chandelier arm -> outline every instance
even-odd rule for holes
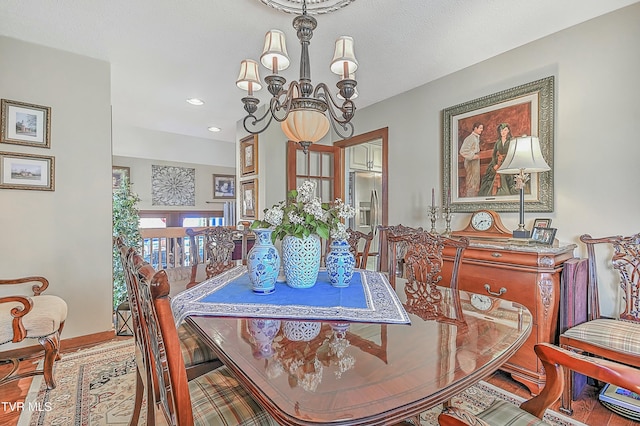
[[[264,131],[270,124],[273,118],[273,114],[271,113],[271,109],[268,109],[262,117],[258,118],[252,114],[245,116],[243,122],[243,126],[246,131],[252,134],[258,134]],[[259,123],[266,119],[267,117],[268,119],[264,125],[265,126],[258,127]]]
[[[294,93],[299,93],[299,83],[296,81],[292,81],[289,85],[288,90],[281,90],[277,96],[272,97],[270,104],[270,110],[272,114],[274,119],[278,122],[283,122],[287,117],[291,109],[291,105],[294,98]],[[284,98],[281,102],[280,100],[284,95]],[[282,110],[283,114],[279,114]]]
[[[330,120],[331,125],[335,133],[342,139],[346,139],[351,138],[354,134],[354,125],[350,122],[344,123],[334,120]]]
[[[355,104],[350,100],[346,100],[340,105],[335,101],[328,88],[325,83],[319,83],[316,87],[314,93],[314,97],[321,99],[324,99],[331,117],[335,122],[339,124],[344,128],[351,120],[355,111]],[[338,117],[338,110],[342,114]]]

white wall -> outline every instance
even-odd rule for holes
[[[132,185],[132,189],[141,199],[137,206],[139,210],[171,210],[182,211],[187,210],[210,211],[218,211],[223,209],[224,200],[213,200],[213,174],[236,175],[235,167],[214,166],[206,164],[186,163],[175,161],[152,160],[145,158],[124,157],[113,155],[113,165],[118,166],[130,167],[130,178]],[[195,169],[195,206],[152,206],[152,194],[151,187],[152,165],[182,167]],[[231,143],[227,143],[231,148],[236,146]],[[236,179],[236,194],[238,188]]]
[[[112,324],[111,205],[110,80],[110,65],[105,62],[0,36],[0,98],[51,106],[51,149],[0,144],[1,151],[55,156],[55,192],[0,189],[0,225],[2,229],[0,249],[0,276],[5,279],[39,274],[49,279],[51,288],[46,293],[58,295],[67,301],[69,312],[62,338],[66,338],[110,330]]]
[[[534,217],[550,217],[558,230],[557,237],[560,241],[579,244],[575,255],[587,256],[578,238],[585,232],[594,236],[629,235],[639,231],[640,198],[638,194],[640,147],[638,140],[638,119],[640,115],[640,80],[637,73],[640,68],[640,51],[637,46],[640,35],[640,4],[636,4],[531,43],[372,106],[357,111],[355,124],[358,134],[382,127],[389,126],[389,223],[400,223],[411,226],[425,226],[429,223],[427,213],[431,188],[442,189],[442,111],[448,107],[553,75],[555,79],[554,211],[550,213],[527,213],[525,221],[530,229]],[[602,291],[601,302],[604,314],[613,314],[613,296],[618,290],[613,284]],[[518,213],[501,213],[504,222],[508,229],[516,229],[518,221]],[[452,229],[461,229],[469,219],[469,213],[460,213],[453,216]]]

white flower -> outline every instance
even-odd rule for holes
[[[304,212],[310,214],[317,220],[323,220],[324,216],[325,216],[325,212],[322,207],[322,204],[319,198],[315,197],[307,203],[303,207]]]
[[[298,215],[296,212],[292,211],[288,214],[289,223],[290,222],[294,224],[303,224],[304,222],[304,218]]]
[[[346,240],[348,237],[347,228],[346,224],[342,223],[343,222],[338,222],[336,226],[336,228],[332,229],[330,234],[332,239],[335,240]]]
[[[284,213],[283,209],[281,205],[276,205],[266,211],[264,220],[273,226],[279,226],[282,222]]]
[[[307,203],[313,199],[315,194],[316,184],[315,182],[307,180],[297,189],[298,193],[297,200],[298,202]]]

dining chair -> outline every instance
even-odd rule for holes
[[[563,348],[588,353],[635,367],[640,369],[640,233],[628,237],[618,236],[594,238],[587,234],[581,235],[580,240],[586,245],[588,257],[588,286],[589,310],[587,321],[570,328],[560,335],[559,342]],[[599,288],[607,289],[617,287],[621,290],[622,304],[619,319],[605,318],[600,315],[599,297]],[[616,273],[619,283],[603,286],[610,283],[599,283],[597,265],[603,250],[607,251],[606,262]],[[562,396],[561,411],[572,415],[573,374],[567,369],[565,379],[567,384]]]
[[[139,255],[134,248],[129,247],[124,244],[122,239],[119,237],[114,240],[120,252],[127,289],[127,294],[133,323],[134,337],[137,343],[144,341],[140,325],[140,297],[136,283],[143,277],[148,280],[155,274],[154,268]],[[222,363],[208,345],[188,323],[183,323],[177,330],[179,342],[179,348],[184,362],[188,380],[192,380],[222,365]],[[139,370],[137,374],[136,395],[134,407],[134,412],[139,413],[141,408],[144,385],[142,381],[143,377]],[[154,398],[147,396],[147,402],[151,403]],[[133,418],[138,418],[136,413]]]
[[[462,326],[466,325],[462,311],[462,307],[458,295],[458,276],[463,254],[469,243],[469,239],[465,237],[454,239],[425,231],[413,231],[415,232],[389,235],[388,240],[390,244],[403,244],[404,253],[402,257],[405,265],[405,277],[407,281],[404,286],[404,290],[407,300],[403,305],[408,313],[412,313],[425,320],[437,320]],[[445,247],[451,247],[455,249],[451,279],[447,282],[442,282],[442,268],[444,261],[443,255]],[[443,293],[439,286],[451,288],[450,292]],[[451,301],[444,298],[452,297]]]
[[[205,263],[205,279],[211,278],[236,266],[233,255],[235,249],[234,234],[238,232],[246,233],[247,231],[238,231],[229,227],[215,226],[206,228],[197,231],[191,228],[186,229],[186,233],[190,239],[190,252],[192,269],[190,281],[185,288],[190,288],[199,283],[197,280],[198,266]],[[246,251],[243,255],[243,260],[246,256]],[[199,250],[202,246],[202,252]]]
[[[640,370],[626,365],[595,357],[575,353],[547,343],[540,343],[535,345],[534,349],[546,372],[546,383],[542,391],[536,396],[522,403],[519,407],[501,399],[497,399],[487,408],[478,414],[474,414],[457,407],[447,406],[438,418],[439,424],[443,426],[460,426],[465,425],[488,426],[521,426],[549,425],[542,418],[547,408],[557,401],[560,397],[566,384],[564,379],[566,370],[572,370],[604,382],[610,383],[633,392],[640,393]]]
[[[350,247],[351,252],[355,258],[355,268],[366,269],[371,245],[374,235],[372,230],[366,234],[362,232],[348,228],[347,231],[347,241]],[[359,250],[361,246],[363,250]]]
[[[144,271],[140,270],[132,277],[139,297],[139,309],[137,314],[141,339],[136,342],[137,346],[139,371],[144,371],[144,375],[140,374],[138,382],[146,387],[147,398],[153,398],[153,403],[147,405],[147,424],[164,423],[183,426],[200,425],[277,425],[276,421],[271,418],[257,402],[253,400],[226,366],[222,367],[189,381],[181,352],[179,339],[169,301],[170,285],[165,270],[156,272],[148,279],[149,265],[143,265]],[[136,252],[130,249],[124,256],[129,270],[136,270]],[[142,400],[142,390],[135,397]]]
[[[7,359],[0,359],[1,364],[11,364],[8,373],[0,378],[0,385],[19,379],[36,375],[43,375],[47,389],[53,389],[57,386],[53,373],[54,363],[59,357],[60,337],[67,315],[67,303],[58,296],[41,294],[49,287],[49,282],[46,278],[39,276],[31,276],[14,279],[0,279],[0,285],[21,285],[29,283],[40,283],[30,286],[34,296],[26,296],[24,291],[14,290],[17,294],[0,297],[0,345],[20,342],[27,338],[36,339],[44,349],[44,359],[42,369],[16,374],[20,360],[14,357]]]
[[[377,271],[384,272],[388,272],[389,281],[393,288],[395,288],[395,279],[398,273],[401,277],[404,273],[404,263],[403,259],[406,249],[406,245],[405,241],[401,241],[393,242],[389,241],[389,237],[406,235],[410,235],[414,233],[424,231],[421,227],[416,228],[400,225],[378,225],[379,249],[377,267]],[[381,249],[386,246],[387,250],[388,265],[383,265],[383,256],[381,256]]]

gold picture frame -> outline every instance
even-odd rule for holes
[[[519,212],[519,191],[515,190],[513,175],[495,175],[493,165],[499,166],[499,152],[493,149],[499,146],[508,147],[508,141],[525,134],[539,137],[543,158],[552,169],[548,172],[532,174],[531,179],[525,186],[525,211],[530,212],[553,212],[553,162],[554,128],[554,77],[550,76],[542,79],[445,109],[443,113],[443,204],[447,203],[450,194],[450,207],[452,212],[473,212],[479,210],[492,210],[502,212]],[[483,127],[474,159],[466,158],[461,154],[464,141],[480,123]],[[506,143],[497,141],[505,123],[509,133]],[[475,169],[467,166],[474,160],[479,162]],[[474,184],[467,185],[468,174],[473,177]]]
[[[21,145],[44,148],[50,148],[50,124],[51,109],[50,107],[26,103],[12,100],[2,99],[0,103],[0,142],[4,143]]]
[[[30,154],[6,152],[0,152],[0,189],[15,189],[30,190],[55,191],[55,157]]]
[[[245,138],[240,141],[240,164],[241,176],[244,176],[256,174],[258,169],[258,135],[252,135]]]
[[[241,188],[240,198],[241,208],[241,217],[244,219],[257,219],[258,203],[258,183],[257,179],[250,179],[252,180],[241,181]]]
[[[130,184],[130,167],[120,166],[112,166],[112,190],[114,191],[119,188],[124,177],[126,177]]]

